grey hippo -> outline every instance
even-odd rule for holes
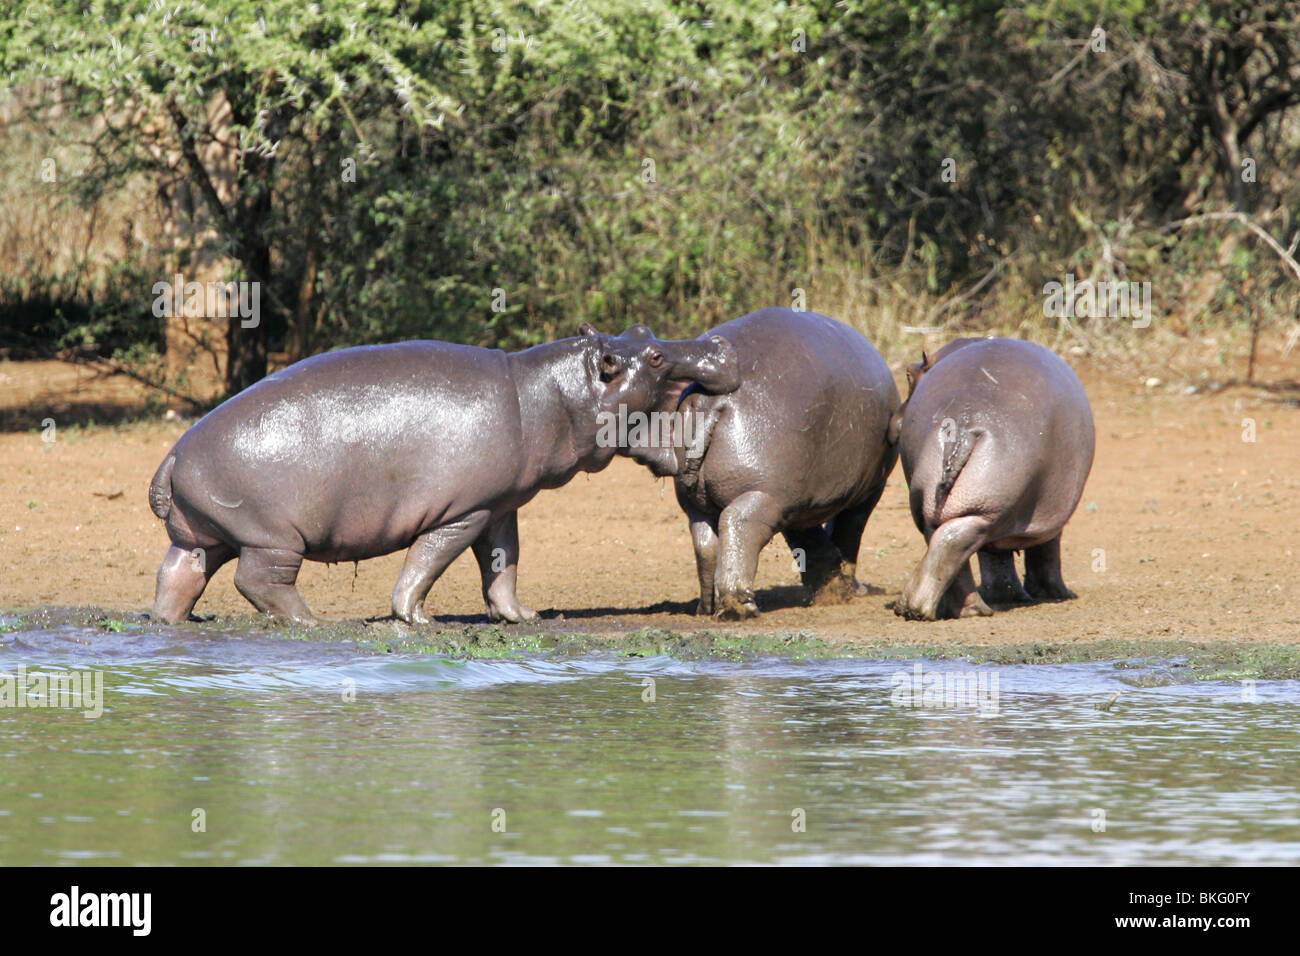
[[[153,617],[170,623],[186,619],[216,570],[238,556],[234,585],[261,612],[305,623],[316,621],[294,584],[303,561],[357,561],[410,548],[391,597],[393,614],[405,622],[426,622],[423,601],[439,575],[468,546],[478,560],[489,618],[514,622],[537,616],[515,596],[518,554],[517,510],[543,489],[560,487],[580,471],[599,471],[620,451],[596,440],[603,420],[620,410],[645,412],[673,408],[688,385],[725,393],[739,386],[738,363],[734,348],[720,337],[678,342],[658,340],[642,325],[619,336],[601,335],[584,323],[580,335],[513,353],[428,340],[349,348],[310,357],[269,376],[214,409],[184,433],[164,459],[149,488],[150,507],[165,523],[172,543],[158,572]]]
[[[927,551],[894,606],[896,613],[914,620],[992,614],[988,605],[1074,598],[1061,577],[1059,537],[1080,499],[1094,457],[1094,424],[1088,399],[1078,378],[1066,362],[1045,347],[1019,340],[962,338],[908,368],[909,396],[895,424],[913,519],[927,542]],[[968,559],[979,553],[982,588],[977,592]],[[1024,550],[1025,576],[1023,587],[1015,571],[1014,551]]]
[[[688,517],[696,555],[700,592],[697,613],[737,620],[758,615],[753,588],[760,551],[780,531],[802,565],[801,579],[812,603],[837,603],[868,590],[854,579],[863,530],[898,456],[886,433],[899,404],[899,393],[885,360],[861,334],[824,315],[771,307],[730,321],[704,334],[731,343],[739,359],[741,385],[728,394],[705,394],[689,389],[680,402],[681,439],[669,447],[639,447],[630,454],[659,475],[673,475],[678,501]]]

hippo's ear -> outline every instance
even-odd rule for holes
[[[921,362],[920,364],[922,369],[927,369],[932,366],[931,360],[925,350],[923,348]]]
[[[578,331],[579,335],[584,336],[592,336],[599,335],[596,329],[587,322],[584,322],[580,324]]]
[[[654,334],[650,328],[646,325],[638,323],[631,326],[622,333],[622,337],[637,340],[650,340],[655,338]]]
[[[908,365],[905,370],[909,389],[908,395],[910,396],[914,391],[919,380],[925,369],[924,362]]]

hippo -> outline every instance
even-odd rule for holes
[[[657,340],[646,326],[634,326],[621,336],[601,335],[584,322],[579,335],[513,353],[428,340],[348,348],[311,357],[278,371],[228,400],[193,425],[169,451],[148,489],[151,510],[164,520],[172,543],[158,572],[153,618],[171,623],[186,619],[215,571],[237,555],[236,587],[260,612],[310,625],[317,621],[294,586],[302,561],[357,561],[410,548],[391,597],[393,614],[406,623],[428,623],[422,603],[441,572],[468,546],[478,560],[489,619],[516,622],[537,616],[516,597],[518,553],[517,510],[543,489],[560,487],[580,471],[599,472],[621,449],[596,441],[601,422],[618,409],[646,412],[673,407],[687,387],[722,393],[739,387],[738,361],[734,348],[721,337],[678,342]]]
[[[861,537],[898,456],[886,433],[901,399],[884,359],[861,334],[822,314],[772,307],[726,322],[704,334],[733,344],[739,360],[741,384],[734,392],[709,394],[687,388],[679,405],[679,441],[633,448],[629,455],[658,475],[673,475],[677,498],[688,519],[696,555],[700,592],[697,613],[735,620],[758,615],[753,586],[760,551],[779,530],[795,554],[809,603],[839,603],[869,590],[854,578]]]
[[[1007,338],[959,338],[908,368],[909,396],[890,428],[898,441],[914,521],[927,543],[927,551],[893,608],[901,616],[920,620],[993,614],[989,605],[1074,598],[1060,575],[1060,535],[1080,499],[1094,457],[1094,426],[1089,402],[1079,379],[1065,361],[1041,345]],[[982,586],[977,592],[968,558],[979,553]],[[1025,575],[1023,587],[1015,571],[1014,551],[1024,550]]]

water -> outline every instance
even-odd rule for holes
[[[80,709],[0,708],[0,865],[512,863],[1269,864],[1300,862],[1300,687],[1294,681],[1259,682],[1251,703],[1238,683],[1132,684],[1164,673],[1162,665],[1087,664],[984,667],[958,662],[922,662],[923,675],[977,671],[996,683],[996,707],[910,708],[896,702],[916,662],[844,660],[725,663],[605,657],[457,661],[421,655],[364,656],[345,646],[170,630],[115,633],[66,626],[0,635],[0,673],[93,669],[104,672],[104,714],[88,720]],[[1109,711],[1097,708],[1122,690]]]

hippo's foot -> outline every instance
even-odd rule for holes
[[[912,621],[933,621],[943,619],[949,619],[968,615],[956,612],[950,601],[941,600],[931,607],[911,602],[903,596],[886,606],[899,616]],[[988,615],[993,612],[984,607]]]
[[[861,593],[854,577],[855,565],[844,558],[824,527],[817,526],[813,528],[785,530],[783,534],[801,571],[801,577],[807,605],[834,605],[847,603]]]
[[[993,584],[981,585],[979,589],[979,594],[988,605],[1018,605],[1032,603],[1034,599],[1018,582],[997,582]]]
[[[1059,534],[1055,538],[1025,550],[1025,588],[1032,597],[1039,600],[1050,601],[1075,599],[1076,595],[1067,588],[1061,576],[1060,547],[1060,538]]]
[[[953,619],[980,616],[992,616],[994,612],[975,590],[961,599],[946,594],[933,609],[911,603],[902,597],[888,605],[896,614],[908,620],[921,621],[933,621],[943,619]]]
[[[899,616],[914,621],[932,621],[936,619],[942,595],[929,582],[918,568],[903,589],[899,597],[887,606]]]
[[[190,549],[173,544],[169,549],[157,574],[155,598],[151,615],[154,620],[170,624],[185,622],[190,619],[192,609],[214,573],[234,555],[233,549],[223,546]]]
[[[486,608],[489,621],[495,623],[502,622],[515,624],[538,619],[538,612],[521,604],[516,603],[512,606],[499,606],[489,601]]]
[[[984,600],[975,585],[974,578],[968,562],[958,573],[939,603],[939,616],[947,618],[962,618],[980,616],[992,616],[994,612]]]
[[[997,551],[990,550],[978,552],[981,583],[978,591],[987,604],[1000,605],[1017,605],[1031,603],[1033,599],[1022,586],[1016,569],[1013,551]]]
[[[896,612],[910,619],[934,620],[939,617],[991,616],[992,611],[979,595],[968,558],[981,548],[989,520],[977,515],[968,515],[946,521],[929,536],[926,554],[911,576],[897,604]]]
[[[711,593],[707,596],[702,595],[697,604],[695,614],[698,616],[711,616],[714,612],[714,601]]]
[[[719,596],[714,616],[719,620],[728,621],[736,621],[756,618],[760,615],[752,592],[739,592],[735,593],[725,593]]]
[[[1048,601],[1058,601],[1075,599],[1077,595],[1068,588],[1058,575],[1055,580],[1045,579],[1047,580],[1037,579],[1030,575],[1026,575],[1025,587],[1031,600]]]
[[[978,591],[973,591],[968,594],[952,616],[960,618],[979,616],[991,616],[995,613],[983,599]]]
[[[933,611],[928,612],[923,608],[918,607],[906,602],[902,597],[886,605],[897,615],[907,620],[919,621],[930,620],[935,620],[935,615]]]
[[[928,621],[979,616],[991,616],[994,612],[982,598],[975,586],[969,567],[965,566],[958,574],[950,586],[940,596],[935,594],[936,587],[932,581],[918,574],[911,579],[900,597],[891,606],[895,613],[909,620],[924,620]]]
[[[309,611],[304,613],[288,611],[263,611],[267,616],[277,621],[309,628],[314,628],[324,622]]]
[[[404,609],[394,608],[394,617],[409,625],[416,626],[427,625],[431,623],[430,617],[426,614],[422,605],[417,605],[412,607]]]

